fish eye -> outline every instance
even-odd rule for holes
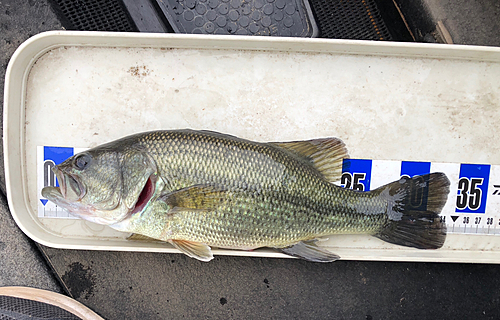
[[[91,161],[91,157],[90,156],[86,154],[84,154],[77,156],[74,160],[74,165],[78,170],[82,170],[85,169],[90,162]]]

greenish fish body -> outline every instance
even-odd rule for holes
[[[206,261],[212,259],[211,246],[247,250],[263,247],[276,248],[287,254],[314,261],[333,261],[339,257],[315,245],[315,239],[334,234],[363,233],[370,234],[392,243],[424,249],[441,248],[447,232],[438,215],[445,203],[449,189],[449,181],[443,173],[433,173],[425,176],[403,179],[369,192],[358,192],[339,187],[332,183],[340,179],[343,159],[348,157],[344,144],[339,139],[331,138],[279,143],[258,143],[208,131],[179,130],[141,133],[103,145],[74,156],[55,168],[61,188],[46,187],[42,193],[46,198],[69,210],[73,214],[85,219],[110,226],[115,229],[169,242],[188,255]],[[417,208],[410,200],[419,193],[421,202]]]

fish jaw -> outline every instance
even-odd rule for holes
[[[42,196],[59,206],[65,209],[70,213],[76,216],[84,218],[93,215],[95,211],[92,207],[84,204],[81,200],[85,195],[85,187],[78,178],[63,171],[59,166],[55,166],[53,169],[59,183],[60,187],[46,187],[42,189]]]
[[[104,225],[110,225],[116,223],[116,219],[107,218],[101,214],[93,207],[89,205],[85,204],[80,201],[69,201],[62,196],[61,187],[46,187],[42,189],[42,196],[52,202],[64,209],[65,209],[72,215],[85,220],[99,224]]]
[[[50,201],[63,208],[67,210],[72,214],[83,218],[88,216],[94,214],[95,210],[94,210],[89,206],[85,205],[78,201],[69,201],[64,197],[63,193],[64,187],[46,187],[42,189],[42,196]]]

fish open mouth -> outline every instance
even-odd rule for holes
[[[81,182],[73,176],[64,172],[56,166],[53,170],[55,173],[59,182],[59,186],[60,192],[63,198],[67,200],[78,200],[82,199],[86,192],[85,188]]]
[[[149,202],[155,192],[155,187],[156,177],[154,174],[150,176],[146,182],[144,187],[140,194],[136,203],[135,206],[131,212],[131,214],[134,214],[142,211]]]

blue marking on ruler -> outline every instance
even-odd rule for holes
[[[429,162],[422,162],[406,161],[402,161],[401,166],[401,176],[406,175],[410,177],[412,177],[418,175],[424,175],[430,173],[431,163]]]
[[[465,213],[485,213],[491,165],[481,164],[461,164],[460,168],[458,188],[457,193],[456,212]]]
[[[412,189],[407,205],[411,208],[415,210],[423,211],[427,210],[428,191],[428,176],[425,177],[420,177],[412,179],[409,183],[413,184],[412,185]],[[401,163],[401,169],[400,176],[407,176],[411,178],[417,176],[424,176],[430,173],[431,163],[429,162],[403,161]],[[424,187],[417,187],[420,185],[424,185]]]
[[[51,176],[49,180],[55,181],[55,187],[59,186],[57,179],[54,174],[49,168],[54,165],[57,165],[63,162],[70,157],[74,155],[74,148],[70,147],[58,147],[44,146],[44,170],[48,171],[43,173],[46,176]],[[45,207],[47,200],[41,198],[40,200]]]
[[[45,206],[48,201],[47,199],[40,199],[40,200],[44,206]]]
[[[341,183],[346,186],[344,173],[350,173],[350,183],[348,184],[351,188],[356,190],[356,184],[361,184],[365,187],[363,191],[369,191],[370,189],[371,176],[372,166],[372,160],[362,159],[343,159],[343,166],[342,170],[343,174],[343,178],[341,179]]]
[[[51,160],[57,165],[61,163],[70,157],[74,155],[74,148],[66,147],[56,147],[44,146],[44,161],[49,160]]]

